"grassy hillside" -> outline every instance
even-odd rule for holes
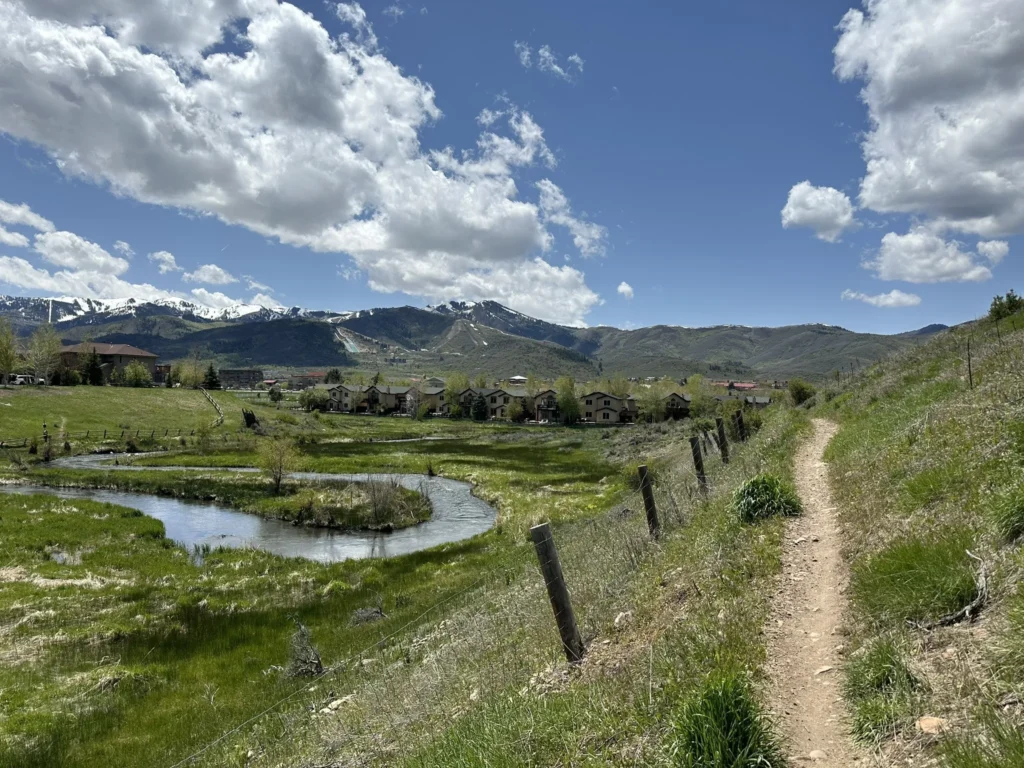
[[[818,410],[839,420],[842,428],[827,452],[851,569],[852,606],[845,672],[846,692],[856,735],[881,750],[887,764],[904,764],[923,755],[951,768],[1024,766],[1024,709],[1021,704],[1024,687],[1024,481],[1024,329],[1024,318],[1017,316],[996,325],[988,321],[961,326],[870,368],[841,391],[819,393]]]
[[[603,327],[578,331],[577,349],[602,360],[606,368],[636,371],[638,375],[660,375],[659,367],[670,361],[678,367],[693,366],[696,372],[718,373],[724,376],[752,375],[785,378],[798,375],[821,379],[837,369],[859,368],[871,361],[918,343],[922,339],[914,336],[885,336],[856,333],[832,326],[808,325],[768,328],[725,326],[705,328],[685,328],[661,325],[629,331]]]

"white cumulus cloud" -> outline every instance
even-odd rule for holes
[[[149,261],[157,265],[160,274],[165,274],[178,271],[183,271],[183,268],[177,264],[175,256],[171,253],[167,251],[157,251],[147,255]]]
[[[990,263],[994,265],[1000,263],[1010,251],[1009,243],[1005,241],[980,241],[977,246],[978,253],[988,259]]]
[[[992,277],[991,269],[978,262],[976,254],[963,250],[961,242],[947,241],[926,227],[918,226],[904,235],[889,232],[882,239],[881,246],[875,258],[865,261],[863,266],[874,271],[878,277],[884,280],[899,280],[914,283],[963,282],[974,282],[987,280]]]
[[[348,31],[334,38],[314,16],[279,0],[193,0],[184,13],[178,4],[108,0],[0,2],[0,27],[6,35],[0,50],[0,132],[44,147],[64,174],[109,186],[118,196],[210,215],[285,243],[348,256],[376,287],[432,298],[455,298],[466,274],[494,277],[495,299],[510,293],[500,286],[503,276],[534,269],[552,240],[537,200],[520,197],[516,170],[532,164],[555,165],[555,159],[533,117],[515,109],[499,130],[486,129],[473,149],[428,151],[420,145],[420,130],[443,118],[430,85],[404,73],[381,51],[363,8],[350,2],[333,6]],[[589,305],[574,296],[544,304],[544,317],[565,319],[559,305],[582,311],[568,319],[579,323],[596,298]],[[435,270],[427,291],[405,277],[425,262]],[[540,287],[524,286],[513,292],[522,312],[537,302],[523,298]],[[554,283],[575,291],[573,280]]]
[[[856,226],[853,204],[847,195],[836,189],[829,187],[818,187],[805,180],[793,186],[790,190],[786,204],[781,212],[783,228],[799,227],[812,229],[819,239],[829,242],[837,242],[845,231]]]
[[[50,221],[32,211],[28,204],[13,204],[0,199],[0,222],[15,226],[26,226],[41,232],[53,232],[55,228],[54,224]]]
[[[190,272],[185,272],[181,278],[187,282],[197,282],[215,285],[224,285],[239,282],[238,278],[234,276],[226,270],[215,264],[205,264]]]
[[[30,242],[26,236],[20,233],[9,231],[0,225],[0,245],[4,245],[14,247],[27,247]]]
[[[841,296],[842,300],[854,300],[869,304],[876,307],[889,308],[894,308],[916,306],[922,302],[920,296],[895,289],[890,292],[874,295],[848,290],[843,291]]]
[[[120,275],[129,269],[129,264],[125,259],[113,256],[100,246],[66,230],[36,234],[34,250],[50,263],[58,266],[80,271]]]
[[[583,256],[604,255],[607,232],[605,227],[574,216],[567,198],[559,187],[547,178],[536,183],[540,193],[540,205],[545,221],[564,227],[569,231],[575,246]]]
[[[921,217],[938,226],[987,238],[1024,231],[1024,70],[1024,3],[1019,0],[866,0],[863,10],[850,9],[839,24],[840,36],[835,49],[835,73],[843,80],[860,80],[871,126],[862,145],[867,169],[860,188],[860,206],[877,211],[904,213]]]
[[[130,244],[123,240],[117,240],[114,244],[114,249],[124,257],[130,259],[136,254]]]
[[[634,296],[634,290],[631,285],[624,281],[619,284],[617,288],[617,292],[627,300],[631,300]]]

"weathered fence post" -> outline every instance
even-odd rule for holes
[[[720,417],[716,417],[716,423],[719,449],[722,457],[723,464],[729,464],[729,452],[727,438],[724,423],[724,419]]]
[[[969,385],[972,390],[974,386],[973,381],[972,361],[971,350],[971,341],[970,336],[967,341],[967,363],[969,378]]]
[[[544,523],[531,528],[530,533],[533,541],[560,635],[567,660],[574,664],[582,661],[585,650],[572,608],[557,552],[548,523]]]
[[[746,441],[748,436],[743,415],[743,410],[736,411],[736,419],[737,431],[741,441]]]
[[[155,436],[155,429],[151,431],[151,441]]]
[[[660,523],[647,466],[642,464],[638,468],[641,490],[643,498],[649,530],[651,537],[657,539],[660,535]]]
[[[103,435],[103,439],[106,439],[107,437],[107,431],[105,428]]]
[[[703,458],[701,451],[700,441],[698,437],[691,437],[690,442],[692,455],[695,468],[701,491],[705,493],[709,490],[704,465]]]

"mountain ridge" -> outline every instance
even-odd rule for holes
[[[11,318],[22,336],[49,317],[51,300],[56,328],[65,340],[91,339],[144,346],[165,359],[178,359],[197,347],[226,364],[273,366],[353,365],[405,372],[454,369],[508,376],[533,366],[539,376],[567,374],[590,378],[615,371],[634,375],[668,375],[676,377],[698,373],[730,378],[803,376],[820,377],[840,368],[862,365],[946,329],[937,324],[895,335],[861,334],[838,326],[816,323],[771,327],[721,325],[696,328],[665,324],[627,330],[605,325],[577,329],[534,318],[493,301],[452,301],[422,308],[409,305],[342,312],[241,304],[215,310],[184,300],[97,300],[72,297],[36,298],[0,296],[0,314]]]

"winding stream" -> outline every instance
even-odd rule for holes
[[[471,484],[445,478],[414,474],[343,474],[302,472],[289,475],[295,479],[313,481],[359,481],[394,479],[406,488],[424,493],[433,508],[431,520],[389,533],[368,531],[344,532],[293,525],[284,521],[268,519],[208,502],[191,501],[136,492],[101,489],[64,488],[34,485],[0,485],[0,492],[11,494],[47,494],[69,499],[86,499],[133,508],[164,522],[167,537],[192,550],[193,546],[254,547],[285,557],[301,557],[325,563],[364,558],[398,556],[465,539],[489,530],[495,522],[496,512],[490,505],[474,496]],[[70,457],[53,462],[54,466],[78,469],[173,471],[227,471],[250,473],[258,471],[251,468],[210,468],[174,466],[146,467],[105,464],[116,457],[108,454]]]

